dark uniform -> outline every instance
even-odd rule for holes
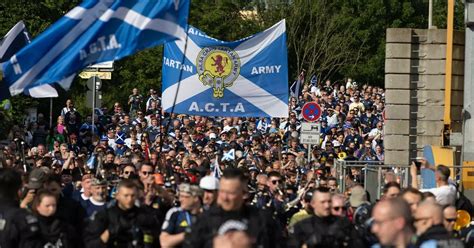
[[[297,223],[294,227],[289,229],[290,238],[288,243],[288,247],[300,247],[304,245],[307,247],[364,247],[364,245],[358,236],[355,230],[348,219],[334,216],[330,216],[323,218],[317,216],[313,216]]]
[[[38,216],[39,225],[43,242],[45,243],[43,247],[66,248],[83,247],[80,237],[77,233],[73,226],[68,223],[66,223],[53,216],[50,217]]]
[[[203,247],[213,247],[213,237],[224,234],[229,231],[245,231],[255,242],[254,247],[285,247],[282,237],[281,229],[276,221],[272,219],[271,214],[266,211],[250,206],[244,206],[240,211],[225,211],[219,207],[213,207],[199,216],[196,223],[192,225],[191,232],[186,232],[184,247],[194,247],[198,248]]]
[[[97,212],[90,217],[84,231],[85,247],[154,247],[159,243],[158,236],[160,224],[157,219],[151,208],[147,207],[134,207],[125,211],[121,209],[115,204],[101,211]],[[109,230],[110,237],[106,245],[101,241],[100,236],[105,230]]]
[[[39,226],[37,218],[26,211],[17,207],[18,204],[14,202],[10,202],[4,199],[0,199],[0,248],[10,248],[17,247],[22,248],[39,247],[43,247],[41,239]]]
[[[424,233],[419,236],[416,243],[417,247],[426,247],[455,248],[460,248],[465,247],[461,240],[451,237],[443,225],[439,225],[435,225],[426,230]]]

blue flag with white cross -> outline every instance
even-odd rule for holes
[[[171,42],[165,44],[163,63],[162,105],[165,111],[185,114],[211,116],[266,117],[288,117],[288,73],[285,19],[266,30],[235,42],[226,42],[210,37],[195,27],[189,26],[187,39],[182,39]]]
[[[190,0],[86,0],[81,4],[73,9],[42,33],[27,46],[14,55],[3,65],[4,81],[2,88],[8,90],[13,95],[17,95],[32,87],[44,84],[51,84],[57,82],[72,81],[78,71],[90,65],[106,61],[113,61],[135,53],[146,48],[152,47],[185,36]]]

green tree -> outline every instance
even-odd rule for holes
[[[211,36],[226,41],[240,39],[261,31],[286,18],[287,26],[288,51],[290,78],[295,78],[301,69],[307,69],[307,75],[316,74],[322,79],[329,78],[335,80],[351,77],[359,82],[383,85],[385,57],[385,36],[387,28],[427,28],[428,0],[251,0],[201,0],[191,2],[189,23]],[[145,96],[151,87],[160,90],[163,47],[150,48],[116,62],[112,80],[103,80],[103,106],[111,107],[115,101],[120,101],[125,107],[128,96],[133,88],[138,88]],[[0,1],[0,34],[5,34],[19,19],[24,21],[33,38],[42,32],[66,13],[81,2],[80,0],[18,0],[16,1]],[[83,113],[91,113],[85,103],[86,81],[77,77],[70,91],[66,92],[61,90],[60,97],[54,100],[54,115],[58,114],[66,99],[70,97],[75,100],[76,104]],[[13,120],[5,122],[4,127],[20,120],[29,106],[38,106],[40,112],[49,113],[49,99],[35,99],[19,96],[12,98]],[[439,28],[446,28],[446,1],[434,0],[434,11],[433,24]],[[462,0],[456,0],[455,19],[455,29],[464,29],[463,18],[464,6]]]

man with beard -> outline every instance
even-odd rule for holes
[[[91,189],[91,197],[86,201],[85,205],[86,213],[87,217],[91,216],[94,213],[101,210],[106,208],[106,204],[108,192],[107,187],[107,182],[108,181],[95,178],[93,180],[92,178]]]

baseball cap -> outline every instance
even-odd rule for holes
[[[219,186],[219,180],[213,176],[205,176],[200,180],[199,187],[204,190],[218,190]]]
[[[179,192],[183,193],[187,193],[193,196],[197,196],[202,197],[203,195],[203,190],[196,185],[192,185],[187,183],[183,183],[179,185]]]
[[[366,203],[367,203],[367,197],[365,189],[361,186],[359,185],[357,185],[353,187],[352,186],[351,193],[349,200],[351,207],[358,207],[363,204]]]
[[[45,167],[40,167],[42,168],[36,168],[31,171],[29,175],[27,187],[30,189],[38,189],[42,187],[48,176],[48,174],[49,170]]]
[[[216,139],[217,137],[218,136],[214,133],[210,133],[209,136],[210,139]]]
[[[91,185],[92,186],[102,186],[107,185],[107,181],[103,179],[94,178],[93,180],[92,178]]]

